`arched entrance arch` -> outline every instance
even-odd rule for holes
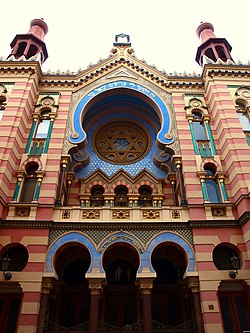
[[[121,329],[129,326],[131,330],[134,324],[135,325],[138,319],[138,308],[140,305],[138,302],[138,291],[136,283],[136,275],[139,265],[139,255],[136,249],[129,242],[119,242],[117,241],[110,245],[105,251],[103,255],[103,267],[105,271],[106,279],[106,283],[104,287],[104,292],[101,307],[101,321]]]
[[[181,237],[179,235],[169,232],[163,232],[152,239],[149,243],[147,247],[145,252],[141,254],[141,264],[139,268],[139,272],[143,272],[144,269],[149,269],[150,272],[154,272],[154,270],[151,261],[151,255],[153,251],[156,247],[162,243],[170,242],[171,243],[175,243],[182,248],[184,253],[185,253],[187,260],[187,267],[186,271],[191,272],[195,270],[195,260],[194,253],[189,243]]]
[[[173,141],[173,137],[171,133],[171,127],[172,127],[170,114],[165,104],[161,98],[149,89],[139,84],[128,81],[123,80],[119,80],[102,85],[92,90],[86,95],[81,99],[76,108],[73,117],[73,132],[70,136],[70,141],[74,144],[82,144],[86,139],[86,134],[82,127],[82,123],[83,119],[82,115],[83,111],[87,105],[93,98],[102,93],[111,90],[120,88],[132,90],[137,92],[147,97],[152,101],[156,108],[159,112],[161,120],[161,128],[157,135],[157,139],[160,144],[165,145],[171,144]]]
[[[88,273],[91,273],[94,267],[99,267],[99,265],[101,254],[97,252],[95,247],[91,240],[86,236],[80,233],[75,232],[71,232],[71,233],[66,234],[61,237],[54,242],[51,246],[48,252],[46,259],[46,271],[49,272],[53,272],[55,271],[54,264],[54,258],[55,254],[58,250],[61,247],[68,243],[73,243],[71,242],[79,243],[85,246],[88,250],[91,258]]]
[[[163,325],[168,325],[173,327],[181,326],[185,327],[187,323],[191,325],[190,328],[195,326],[193,316],[194,308],[192,295],[187,282],[184,278],[184,273],[187,267],[187,257],[182,247],[176,243],[170,242],[164,242],[155,247],[151,256],[151,262],[156,274],[156,278],[154,279],[152,293],[152,314],[153,324],[157,322]]]
[[[135,236],[125,232],[121,231],[112,234],[105,238],[100,244],[97,251],[101,253],[102,257],[99,263],[100,263],[100,272],[104,272],[103,262],[103,258],[107,249],[112,245],[116,244],[117,243],[124,243],[129,245],[133,247],[135,252],[137,252],[139,260],[140,260],[141,254],[145,251],[144,247],[140,241]]]

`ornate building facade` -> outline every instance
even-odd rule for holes
[[[249,65],[235,63],[231,55],[231,47],[225,38],[216,38],[211,23],[201,23],[197,30],[201,43],[197,51],[196,60],[202,68],[201,74],[170,74],[162,72],[136,57],[128,35],[117,35],[109,56],[81,72],[42,72],[42,65],[48,56],[44,38],[49,28],[41,18],[31,21],[29,33],[15,36],[9,57],[0,60],[0,154],[1,158],[0,179],[0,252],[2,276],[0,282],[0,320],[2,333],[108,332],[181,333],[241,333],[250,329],[250,160],[250,76]]]

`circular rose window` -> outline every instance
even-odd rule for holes
[[[151,142],[149,134],[146,129],[141,127],[134,123],[126,121],[118,121],[107,124],[95,131],[93,138],[93,146],[99,156],[106,161],[116,164],[126,164],[133,163],[139,160],[147,154],[151,146]]]

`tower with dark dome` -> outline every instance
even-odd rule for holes
[[[16,35],[10,45],[12,49],[11,53],[9,58],[13,56],[17,59],[24,56],[26,60],[39,54],[41,55],[41,62],[43,63],[48,57],[47,49],[44,40],[44,38],[48,31],[48,27],[43,19],[33,19],[30,24],[30,31],[26,34],[20,34]]]

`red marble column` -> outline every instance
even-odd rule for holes
[[[88,279],[89,283],[90,295],[91,295],[90,302],[90,328],[89,333],[97,333],[98,323],[99,305],[99,301],[102,291],[102,287],[103,279],[101,278],[90,278]]]
[[[140,278],[139,281],[140,290],[142,299],[142,304],[143,310],[142,308],[143,317],[144,333],[152,333],[152,314],[151,297],[151,293],[153,286],[153,278]]]

